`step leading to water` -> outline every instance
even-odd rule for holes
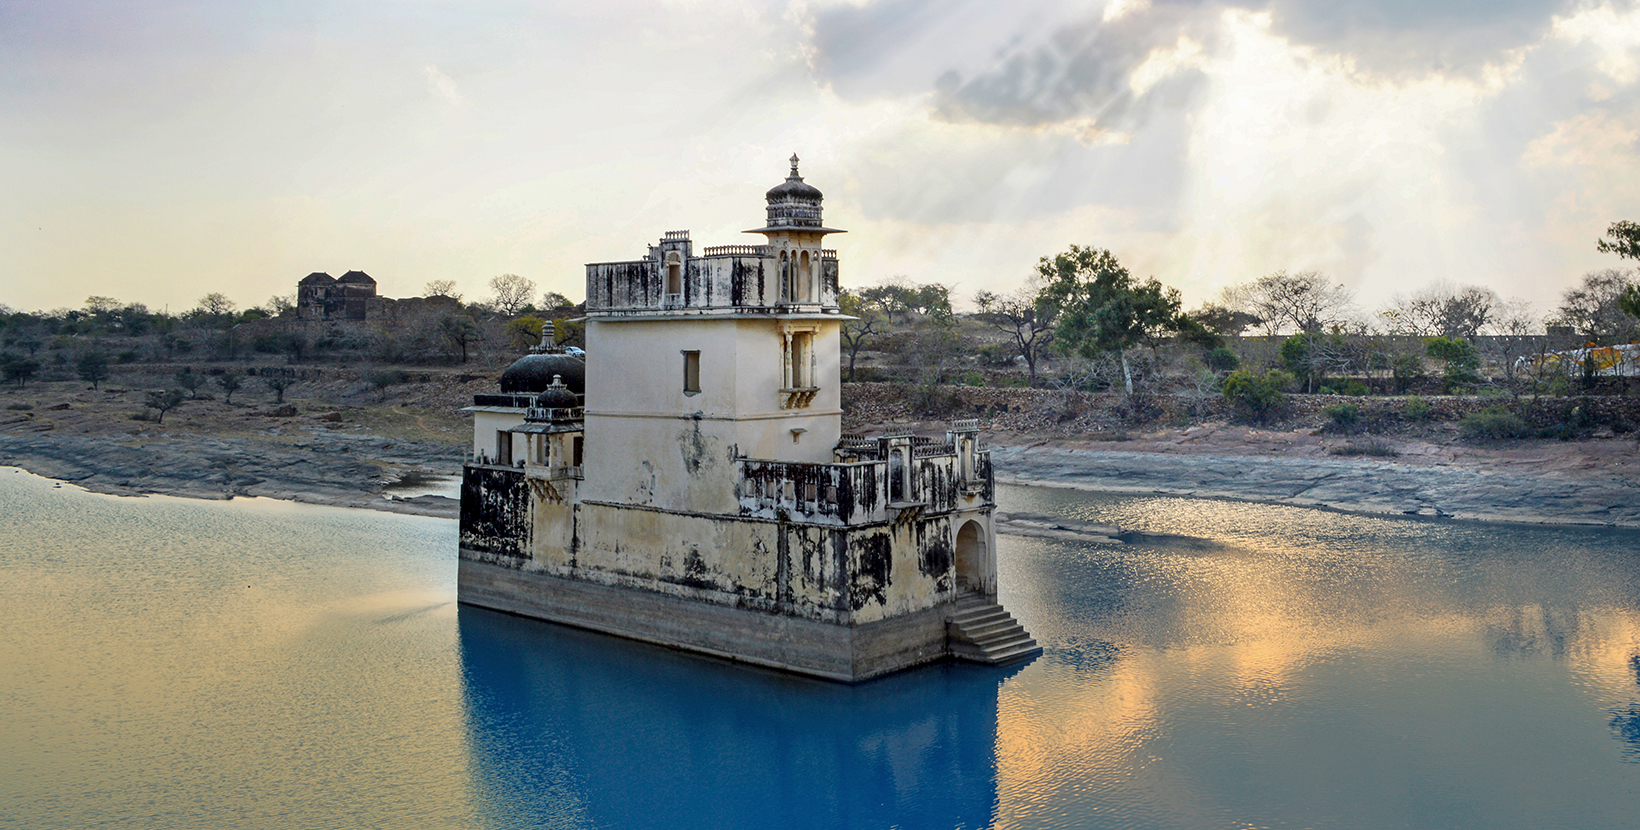
[[[1042,653],[1042,649],[1017,620],[1000,605],[977,596],[966,596],[957,600],[947,621],[948,647],[952,656],[958,659],[992,665],[1003,665],[1036,656]]]

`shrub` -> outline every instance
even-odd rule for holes
[[[1528,432],[1527,425],[1518,415],[1501,406],[1493,406],[1465,416],[1459,422],[1460,433],[1463,438],[1470,440],[1498,440],[1524,437]]]
[[[1207,367],[1216,372],[1229,372],[1239,368],[1240,360],[1237,354],[1230,347],[1221,345],[1207,351],[1204,356]]]
[[[1405,392],[1412,384],[1416,380],[1424,376],[1424,368],[1422,360],[1416,355],[1403,353],[1395,356],[1390,362],[1390,366],[1395,387],[1397,392]]]
[[[1280,409],[1285,402],[1285,390],[1292,380],[1291,376],[1279,370],[1270,370],[1261,376],[1247,370],[1239,370],[1230,374],[1224,381],[1223,392],[1225,398],[1257,420],[1261,422]]]
[[[1351,379],[1345,385],[1341,393],[1349,396],[1362,397],[1370,395],[1372,391],[1370,387],[1364,382],[1359,380]]]
[[[1406,420],[1414,422],[1421,422],[1429,420],[1433,414],[1431,409],[1427,402],[1420,396],[1410,396],[1406,400],[1402,410],[1402,417]]]
[[[1358,426],[1360,419],[1360,408],[1354,404],[1337,404],[1324,407],[1323,412],[1330,420],[1329,428],[1341,432],[1351,431]]]
[[[1359,442],[1352,441],[1346,444],[1332,447],[1328,449],[1328,454],[1340,456],[1358,456],[1391,457],[1398,456],[1398,451],[1392,446],[1383,440],[1374,438]]]

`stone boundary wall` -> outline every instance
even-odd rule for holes
[[[890,383],[852,383],[842,385],[846,429],[852,424],[980,418],[986,429],[1073,435],[1152,425],[1178,425],[1215,420],[1246,420],[1236,408],[1219,394],[1142,394],[1129,398],[1121,394],[1001,387],[940,386],[930,387]],[[1640,396],[1538,397],[1424,396],[1419,398],[1428,409],[1427,421],[1456,421],[1473,412],[1497,406],[1512,410],[1535,428],[1566,424],[1588,428],[1607,427],[1621,431],[1640,430]],[[1360,409],[1359,423],[1368,430],[1406,421],[1404,413],[1412,397],[1289,394],[1283,410],[1270,422],[1274,425],[1319,427],[1330,421],[1325,409],[1347,403]]]

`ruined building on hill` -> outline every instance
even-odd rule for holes
[[[957,422],[941,437],[841,433],[838,258],[823,242],[820,191],[803,181],[794,155],[789,179],[768,192],[763,244],[696,248],[686,231],[668,232],[639,259],[586,267],[586,361],[548,347],[522,358],[502,374],[499,393],[477,395],[471,408],[475,435],[462,486],[458,595],[462,602],[829,679],[856,681],[949,656],[998,664],[1040,653],[1036,642],[997,604],[993,485],[988,449],[977,439],[977,422]]]
[[[313,272],[298,282],[296,301],[296,312],[300,320],[364,320],[380,315],[369,313],[373,305],[379,310],[381,303],[377,295],[377,282],[361,270],[350,270],[339,278],[333,278],[326,272]]]

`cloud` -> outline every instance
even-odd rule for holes
[[[444,73],[436,65],[428,64],[423,67],[423,71],[429,92],[436,97],[452,105],[460,106],[465,102],[454,80]]]

